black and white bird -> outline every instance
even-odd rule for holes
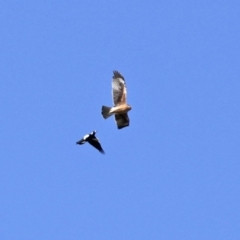
[[[105,154],[104,150],[103,150],[99,141],[96,137],[95,135],[97,131],[96,130],[94,131],[89,134],[85,135],[82,139],[75,143],[81,145],[87,142],[97,149],[98,150],[103,154]]]

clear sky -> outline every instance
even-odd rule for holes
[[[24,1],[1,1],[0,13],[0,194],[0,240],[7,240],[156,240],[240,240],[240,92],[240,1],[213,1],[199,0],[189,1],[137,0],[125,1]],[[113,116],[105,121],[101,115],[101,105],[112,106],[111,83],[113,70],[119,70],[125,78],[128,90],[128,102],[132,107],[129,127],[118,131]],[[102,155],[88,144],[78,146],[75,142],[94,130],[98,130],[97,135],[106,154]]]

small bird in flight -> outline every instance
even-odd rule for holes
[[[93,131],[92,133],[85,135],[82,139],[75,143],[81,145],[87,142],[97,149],[98,150],[103,154],[105,154],[104,150],[103,150],[99,141],[96,137],[95,135],[97,131]]]
[[[124,77],[117,71],[113,71],[114,77],[113,75],[112,84],[112,93],[114,105],[114,107],[112,107],[102,106],[102,115],[104,119],[106,119],[112,115],[114,114],[115,115],[115,119],[118,129],[121,129],[128,126],[130,121],[127,112],[131,110],[133,108],[126,103],[127,99],[127,90]]]

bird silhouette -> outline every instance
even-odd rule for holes
[[[97,150],[103,154],[105,154],[104,150],[103,150],[99,141],[96,137],[95,135],[97,131],[96,130],[92,132],[91,133],[86,135],[80,140],[75,143],[81,145],[87,142],[97,149]]]

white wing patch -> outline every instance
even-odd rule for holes
[[[84,140],[86,140],[89,136],[89,134],[88,134],[84,136],[83,139]]]

